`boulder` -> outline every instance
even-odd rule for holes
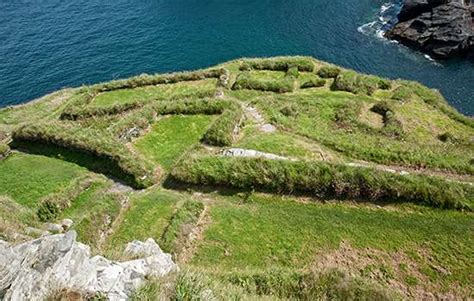
[[[399,21],[391,30],[387,31],[386,36],[391,39],[396,40],[407,46],[420,50],[436,58],[443,59],[455,57],[474,56],[474,5],[468,0],[405,0],[404,4],[398,16]]]
[[[64,234],[50,235],[15,246],[0,242],[0,299],[7,300],[43,300],[61,291],[71,291],[86,295],[103,294],[110,300],[125,300],[143,283],[148,276],[161,277],[177,269],[169,254],[164,254],[152,238],[144,243],[133,242],[142,248],[135,248],[134,255],[142,254],[143,258],[122,262],[115,262],[100,256],[91,257],[90,248],[86,245],[76,241],[76,232],[71,231]]]

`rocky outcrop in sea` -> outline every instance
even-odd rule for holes
[[[135,259],[122,262],[112,261],[100,256],[91,256],[90,248],[86,245],[76,241],[76,232],[70,231],[66,233],[47,236],[17,245],[12,245],[0,240],[0,300],[43,300],[54,297],[61,293],[66,294],[66,299],[71,299],[70,294],[81,297],[86,296],[102,296],[109,300],[126,300],[145,281],[146,277],[162,277],[177,269],[169,254],[164,253],[152,238],[144,242],[136,241],[127,244],[124,255]]]
[[[405,0],[402,8],[398,16],[398,23],[390,30],[386,32],[386,37],[390,39],[396,40],[405,45],[416,49],[426,53],[435,58],[442,59],[457,57],[474,57],[474,0]]]

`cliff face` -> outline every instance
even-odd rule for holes
[[[385,35],[391,39],[396,40],[407,46],[420,50],[431,55],[436,58],[443,59],[454,57],[474,56],[474,4],[472,0],[406,0],[398,17],[400,21]]]

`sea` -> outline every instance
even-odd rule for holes
[[[436,61],[425,55],[385,39],[382,33],[394,24],[402,0],[181,0],[0,0],[0,107],[23,103],[64,87],[74,87],[147,73],[159,73],[203,68],[240,57],[259,57],[283,55],[307,55],[362,72],[395,79],[400,78],[419,81],[432,88],[439,89],[448,101],[461,112],[467,115],[474,115],[474,62],[465,60]]]

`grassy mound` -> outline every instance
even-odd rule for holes
[[[227,186],[248,189],[264,189],[279,193],[305,192],[322,197],[365,198],[371,200],[384,200],[392,202],[413,202],[443,208],[451,208],[472,210],[474,203],[474,190],[471,185],[448,182],[440,178],[414,175],[399,175],[391,172],[379,171],[374,169],[318,162],[296,162],[280,160],[237,158],[198,157],[182,161],[172,172],[172,178],[187,183],[198,185],[216,186]]]

